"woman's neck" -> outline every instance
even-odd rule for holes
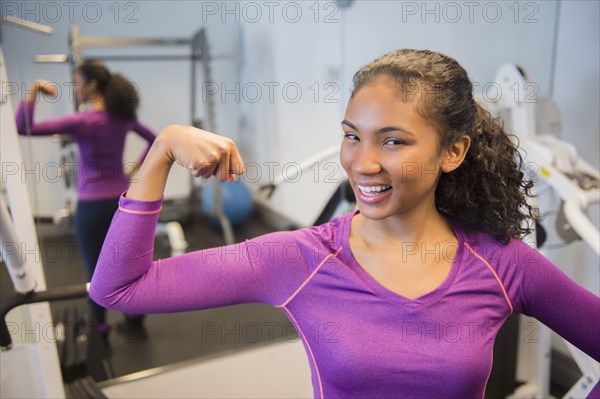
[[[365,219],[360,213],[357,221],[363,234],[361,234],[366,244],[382,244],[386,245],[392,242],[400,242],[427,243],[432,241],[445,241],[452,238],[454,234],[449,222],[434,207],[433,209],[425,210],[407,215],[396,215],[380,220]]]
[[[90,105],[93,110],[100,111],[105,111],[106,109],[106,103],[105,105],[104,97],[101,96],[97,96],[93,101],[89,101]]]

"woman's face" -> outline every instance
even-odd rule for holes
[[[414,103],[421,101],[418,95],[411,101],[402,101],[402,95],[397,85],[388,77],[380,77],[358,90],[349,102],[342,125],[344,135],[340,156],[341,163],[346,172],[357,199],[357,204],[362,215],[369,219],[377,220],[418,210],[434,209],[435,190],[446,152],[438,153],[438,134],[435,128],[417,113]]]
[[[74,88],[75,94],[79,103],[85,103],[87,100],[85,96],[86,89],[85,88],[86,82],[82,75],[79,72],[75,72],[74,76],[75,90]]]
[[[92,82],[87,82],[85,78],[78,72],[75,72],[74,76],[75,90],[75,94],[77,98],[79,103],[84,103],[88,102],[93,99],[97,96],[95,80],[92,80]]]

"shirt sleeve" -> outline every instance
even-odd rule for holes
[[[310,273],[309,259],[312,253],[299,239],[301,232],[277,232],[233,245],[207,249],[161,260],[152,261],[155,229],[162,201],[148,202],[132,200],[122,196],[106,238],[90,285],[90,297],[101,306],[126,313],[162,313],[205,309],[243,303],[265,303],[275,305],[283,303],[302,283]]]
[[[519,262],[517,277],[520,281],[520,290],[516,304],[516,310],[529,316],[534,317],[549,327],[562,337],[586,353],[597,361],[600,361],[600,297],[580,286],[543,255],[524,243],[520,242],[512,248]]]
[[[18,133],[21,135],[35,135],[40,136],[58,134],[69,134],[76,135],[78,131],[77,127],[80,125],[80,116],[75,113],[70,115],[41,122],[34,123],[34,116],[35,102],[23,101],[19,105],[16,115],[16,122]]]
[[[141,123],[137,119],[132,122],[131,130],[135,132],[143,138],[148,142],[147,148],[143,151],[138,159],[138,162],[141,163],[143,162],[153,143],[156,138],[156,136],[151,130]]]

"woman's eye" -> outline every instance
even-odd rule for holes
[[[352,141],[357,141],[359,140],[357,136],[353,134],[349,133],[345,133],[343,137]]]
[[[405,145],[406,143],[407,142],[397,139],[389,139],[385,141],[384,144],[397,145]]]

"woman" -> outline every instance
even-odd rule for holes
[[[315,397],[482,398],[491,369],[493,344],[497,331],[512,312],[521,312],[537,318],[595,358],[600,359],[599,329],[589,321],[600,319],[600,298],[578,286],[549,261],[517,238],[529,230],[521,223],[532,214],[525,198],[532,184],[523,180],[516,147],[498,124],[473,99],[472,86],[464,69],[453,59],[431,51],[398,50],[381,57],[358,71],[342,125],[344,131],[340,159],[357,198],[358,210],[323,225],[291,232],[276,232],[219,250],[200,251],[153,262],[153,233],[168,172],[175,162],[189,169],[197,176],[218,176],[222,181],[244,172],[241,157],[231,140],[189,127],[172,125],[160,133],[140,170],[137,182],[123,195],[91,286],[91,297],[108,307],[129,312],[166,312],[201,309],[250,302],[269,303],[283,310],[295,325],[308,353]]]
[[[155,138],[153,132],[139,122],[136,116],[136,110],[139,104],[139,98],[135,87],[121,75],[112,73],[100,62],[93,60],[84,61],[77,69],[74,78],[76,97],[80,103],[88,103],[91,109],[87,111],[59,118],[41,122],[34,122],[34,109],[39,94],[44,93],[53,96],[57,93],[56,89],[51,83],[41,80],[36,81],[28,93],[26,101],[21,103],[18,109],[16,119],[19,134],[40,136],[61,133],[73,135],[79,149],[79,159],[77,165],[77,191],[78,199],[76,217],[76,233],[78,242],[90,280],[93,274],[104,239],[114,213],[118,207],[118,197],[129,187],[129,177],[137,167],[130,168],[126,175],[124,170],[123,157],[126,133],[133,130],[148,142],[148,147],[137,161],[140,165]],[[122,326],[124,332],[142,339],[145,333],[142,327],[142,316],[133,314],[126,317],[126,323]],[[106,321],[106,309],[91,301],[93,321],[105,337],[110,327]]]

